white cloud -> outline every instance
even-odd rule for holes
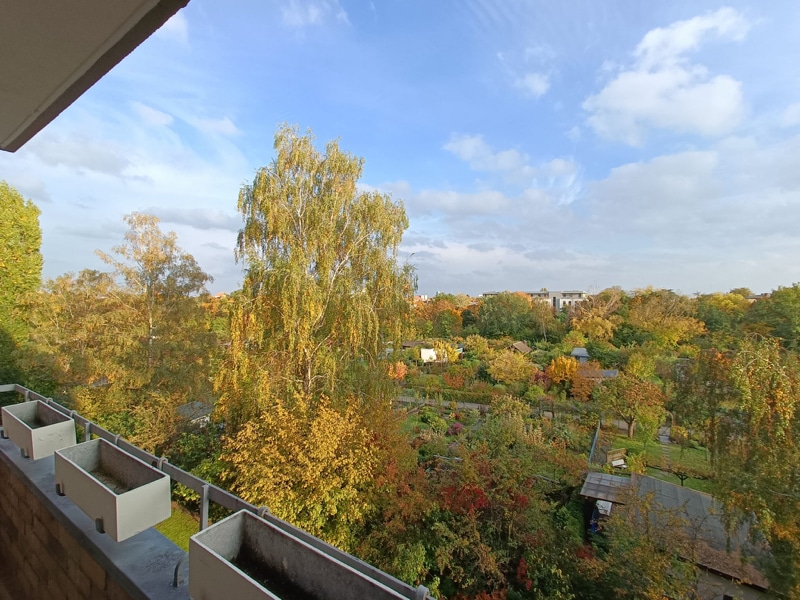
[[[412,204],[417,214],[443,213],[462,216],[489,215],[501,213],[509,208],[509,199],[501,192],[493,190],[471,193],[461,193],[449,190],[424,190],[407,202]]]
[[[184,225],[200,230],[212,230],[217,229],[238,232],[242,225],[242,219],[220,210],[191,208],[176,208],[154,206],[147,209],[143,212],[155,215],[163,222]]]
[[[61,166],[74,169],[79,173],[90,171],[113,176],[122,176],[130,162],[123,147],[114,141],[93,139],[86,135],[77,134],[62,136],[54,133],[44,132],[28,144],[27,150],[37,157],[45,164],[51,166]]]
[[[172,116],[168,114],[136,101],[130,103],[133,109],[145,124],[153,126],[169,126],[174,120]]]
[[[474,171],[499,172],[509,179],[517,181],[529,181],[536,175],[536,169],[528,164],[529,157],[515,149],[511,149],[495,152],[485,141],[482,135],[452,134],[449,141],[442,147],[467,162]]]
[[[179,11],[168,20],[164,24],[158,31],[157,35],[163,38],[177,41],[183,44],[188,44],[188,24],[183,10]]]
[[[227,136],[233,136],[240,135],[241,132],[229,117],[225,117],[220,119],[202,118],[191,118],[190,123],[199,130],[205,133],[214,135],[217,134]]]
[[[589,114],[588,123],[600,136],[623,141],[632,145],[641,145],[647,129],[654,128],[711,136],[724,135],[737,126],[744,115],[744,103],[740,82],[727,75],[711,76],[705,66],[689,63],[687,55],[713,36],[727,40],[741,40],[747,32],[748,24],[739,13],[729,8],[723,8],[713,13],[674,23],[668,27],[655,29],[647,33],[634,51],[635,61],[631,67],[618,73],[599,93],[586,99],[582,106]]]
[[[569,129],[566,133],[567,138],[572,142],[576,142],[581,139],[582,133],[580,126],[576,125]]]
[[[657,28],[648,32],[637,47],[634,53],[639,68],[643,70],[655,70],[676,65],[686,61],[686,54],[699,48],[702,42],[714,35],[722,39],[741,41],[748,32],[749,25],[742,15],[733,9],[725,7],[714,12],[687,20],[676,22],[665,28]]]
[[[346,11],[340,6],[338,0],[316,0],[310,1],[290,0],[281,4],[281,16],[284,24],[294,28],[302,28],[310,26],[319,26],[331,20],[347,23],[349,22]]]
[[[515,86],[524,90],[526,94],[534,98],[538,98],[544,95],[549,90],[550,86],[549,80],[547,76],[543,74],[532,72],[534,73],[529,73],[520,78],[515,82]]]
[[[789,105],[784,111],[781,117],[781,124],[785,127],[792,127],[800,125],[800,102]]]

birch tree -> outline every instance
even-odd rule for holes
[[[218,384],[227,421],[241,423],[277,402],[289,402],[326,395],[334,401],[350,394],[375,397],[387,394],[389,388],[353,389],[348,375],[355,369],[365,374],[387,373],[378,364],[389,341],[398,347],[409,322],[409,308],[415,285],[412,268],[398,262],[398,247],[408,223],[402,203],[394,202],[389,195],[357,189],[364,161],[340,149],[337,141],[328,142],[323,153],[316,149],[310,132],[302,136],[296,128],[282,126],[275,135],[275,157],[269,165],[258,170],[252,184],[242,187],[237,204],[243,219],[235,255],[244,268],[243,293],[234,307],[231,320],[231,349]],[[375,381],[370,375],[361,382]]]

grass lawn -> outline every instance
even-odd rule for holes
[[[156,525],[155,528],[165,536],[185,551],[188,551],[189,541],[189,537],[193,535],[199,531],[199,521],[192,515],[175,503],[173,503],[172,514],[170,518]]]
[[[682,467],[693,473],[707,473],[711,476],[711,468],[707,451],[703,449],[688,448],[682,449],[678,444],[671,444],[667,446],[669,451],[671,470],[678,470]],[[626,448],[629,454],[645,453],[647,463],[654,466],[666,467],[661,445],[655,441],[649,442],[646,449],[643,441],[637,438],[629,439],[624,435],[615,435],[612,444],[612,448]],[[690,478],[684,481],[684,486],[701,491],[711,493],[713,486],[713,482],[707,479]],[[674,474],[648,467],[647,474],[659,479],[680,485],[680,480]]]
[[[690,478],[685,479],[683,484],[685,487],[710,494],[713,493],[713,483],[711,480],[703,479]],[[677,485],[681,485],[680,479],[674,474],[652,468],[647,468],[646,473],[649,476]]]

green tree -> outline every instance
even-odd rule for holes
[[[210,327],[209,316],[202,303],[208,278],[191,256],[179,249],[175,233],[162,234],[155,216],[134,213],[124,218],[130,228],[123,244],[113,249],[113,255],[98,252],[116,270],[111,274],[85,270],[77,276],[66,275],[46,283],[41,293],[32,298],[27,311],[32,329],[30,342],[24,352],[28,365],[35,367],[46,356],[59,392],[70,397],[76,409],[147,449],[162,448],[178,431],[177,406],[195,400],[211,401],[210,365],[216,338]]]
[[[594,389],[593,396],[603,409],[623,420],[628,426],[628,437],[632,439],[637,421],[646,421],[650,424],[659,422],[663,416],[664,408],[664,394],[658,386],[650,382],[622,372],[615,378],[606,381]]]
[[[800,283],[796,283],[789,287],[780,287],[772,292],[770,297],[756,301],[752,306],[746,316],[746,321],[750,328],[759,331],[763,326],[769,334],[780,339],[783,345],[794,350],[800,350]]]
[[[378,364],[389,341],[398,347],[409,322],[409,304],[416,284],[411,267],[398,264],[397,249],[408,223],[402,203],[395,203],[388,195],[356,189],[364,161],[340,149],[336,140],[327,144],[324,154],[315,149],[311,133],[301,136],[296,128],[282,126],[275,135],[276,156],[270,165],[259,170],[252,184],[242,187],[238,205],[245,224],[239,235],[236,257],[245,267],[243,291],[232,311],[230,353],[218,384],[227,420],[240,423],[278,401],[283,403],[297,397],[310,398],[324,394],[334,399],[350,396],[344,385],[348,369],[364,364],[371,375],[387,373]],[[370,395],[389,393],[387,388],[372,388]],[[369,384],[373,377],[354,385]]]
[[[731,292],[726,294],[717,293],[698,296],[696,300],[697,316],[705,325],[709,332],[721,332],[729,335],[735,333],[739,329],[750,306],[746,298],[739,294]]]
[[[43,260],[40,252],[41,238],[41,231],[39,223],[39,210],[33,202],[24,198],[20,193],[4,181],[0,181],[0,215],[3,225],[0,229],[0,383],[23,382],[22,373],[17,367],[13,355],[14,350],[27,336],[26,321],[16,308],[24,296],[38,289],[41,283],[41,275]]]
[[[482,336],[492,338],[508,336],[518,340],[531,339],[532,323],[533,316],[530,299],[520,294],[505,292],[484,298],[481,304],[479,312],[479,331]]]

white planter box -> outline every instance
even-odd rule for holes
[[[42,402],[37,400],[8,406],[2,408],[2,414],[4,435],[21,448],[23,456],[36,460],[51,456],[56,450],[76,444],[75,423],[71,418]]]
[[[350,600],[354,599],[391,600],[406,598],[375,580],[357,571],[248,511],[243,510],[190,537],[189,553],[189,596],[194,600],[262,600],[266,599],[295,600]]]
[[[116,541],[122,541],[168,518],[171,514],[170,477],[102,439],[96,439],[71,447],[55,451],[55,479],[57,492],[68,497],[91,518],[95,520],[98,530],[107,533]]]

